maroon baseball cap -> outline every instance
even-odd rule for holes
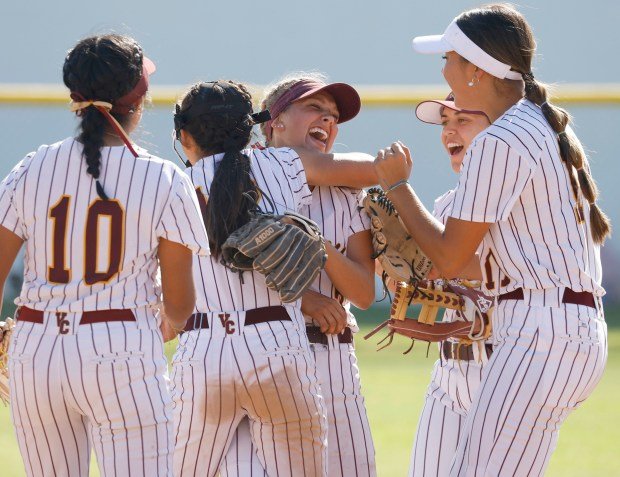
[[[275,119],[292,103],[314,95],[321,92],[329,93],[333,98],[337,106],[339,114],[339,118],[338,123],[342,123],[354,118],[359,112],[361,108],[361,100],[357,91],[351,86],[345,83],[334,83],[328,84],[315,80],[300,80],[294,84],[283,94],[279,97],[269,109],[272,119],[267,124],[268,136],[271,132],[271,123]]]

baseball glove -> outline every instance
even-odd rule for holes
[[[249,222],[232,233],[222,247],[222,264],[237,272],[254,270],[264,275],[268,287],[278,292],[283,303],[296,301],[312,283],[320,271],[324,268],[327,258],[324,240],[316,223],[300,215],[292,213],[278,215],[254,212]]]
[[[427,276],[432,266],[430,259],[422,252],[413,238],[407,231],[393,205],[382,190],[378,188],[371,188],[364,199],[363,204],[364,209],[371,219],[372,244],[374,252],[373,257],[379,260],[386,276],[398,282],[413,284]]]
[[[394,334],[402,335],[412,340],[412,345],[405,353],[409,352],[416,340],[428,342],[439,342],[452,338],[458,340],[460,344],[468,344],[488,338],[491,333],[491,317],[493,300],[475,288],[475,283],[456,280],[436,280],[431,282],[421,281],[414,287],[401,282],[397,288],[390,312],[390,319],[380,325],[364,337],[367,339],[386,326],[390,332],[380,343],[388,339],[386,346],[391,345]],[[460,312],[460,320],[449,322],[436,321],[439,308],[453,309]],[[417,319],[405,317],[409,303],[423,304]]]
[[[6,404],[8,404],[10,395],[9,390],[8,354],[8,352],[12,331],[14,327],[14,320],[8,317],[6,321],[0,322],[0,401],[2,401]]]

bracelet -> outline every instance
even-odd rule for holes
[[[386,191],[385,192],[386,195],[399,187],[403,185],[409,185],[408,180],[406,179],[402,179],[388,187]]]

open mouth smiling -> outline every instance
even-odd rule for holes
[[[448,150],[451,156],[453,156],[459,153],[463,150],[463,145],[455,142],[449,142],[447,145]]]
[[[329,137],[329,134],[323,129],[319,127],[312,127],[309,131],[308,135],[309,134],[311,138],[317,141],[318,141],[324,145],[326,145]]]

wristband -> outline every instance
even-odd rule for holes
[[[409,185],[408,180],[406,179],[402,179],[388,187],[386,191],[385,192],[386,195],[399,187],[403,185]]]

